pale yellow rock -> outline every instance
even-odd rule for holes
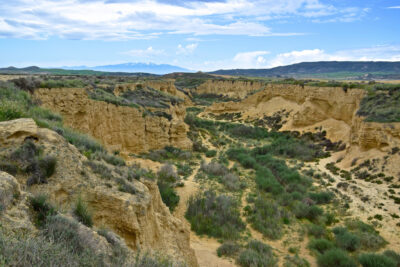
[[[4,146],[9,145],[22,143],[25,139],[30,137],[33,138],[38,138],[38,128],[34,120],[30,119],[16,119],[18,120],[0,122],[0,144]]]
[[[0,201],[1,209],[4,210],[6,209],[14,202],[15,198],[19,197],[21,193],[18,181],[12,176],[10,174],[0,171]]]
[[[106,227],[122,237],[134,255],[139,248],[143,251],[158,251],[164,254],[171,255],[175,260],[184,261],[190,266],[197,266],[197,262],[194,252],[190,246],[190,239],[189,228],[178,219],[172,216],[168,209],[162,201],[156,183],[152,181],[142,181],[134,180],[130,183],[136,189],[134,194],[119,191],[118,184],[115,180],[101,178],[91,171],[90,167],[84,164],[86,160],[73,145],[69,144],[64,138],[51,130],[38,128],[33,121],[34,120],[17,120],[0,123],[0,133],[2,137],[9,136],[6,143],[1,146],[6,149],[0,152],[6,153],[12,149],[17,149],[17,145],[24,136],[29,136],[36,134],[36,144],[43,148],[43,153],[58,158],[55,173],[48,179],[48,183],[29,187],[25,185],[27,177],[21,176],[16,179],[10,175],[0,172],[0,190],[8,207],[6,211],[0,218],[0,222],[11,230],[16,232],[24,230],[28,233],[32,233],[36,231],[30,215],[28,196],[41,193],[45,193],[58,208],[64,212],[70,212],[76,201],[80,196],[88,205],[89,209],[93,214],[94,226],[98,228]],[[108,251],[101,237],[82,226],[81,233],[96,250]],[[20,195],[17,199],[13,192],[20,188]],[[23,132],[25,135],[15,135],[14,132]]]
[[[138,89],[136,88],[141,88],[150,87],[157,90],[167,93],[173,96],[178,97],[184,100],[184,104],[188,106],[188,105],[192,105],[192,103],[189,97],[184,93],[180,91],[176,88],[174,84],[175,80],[169,79],[167,80],[149,80],[141,81],[137,83],[132,83],[120,84],[116,85],[114,90],[114,94],[120,96],[123,92],[128,91],[132,91]]]
[[[174,146],[183,149],[191,149],[192,144],[187,136],[188,126],[182,121],[185,113],[184,106],[174,106],[169,109],[172,116],[171,121],[163,117],[144,115],[141,109],[123,106],[119,106],[89,99],[85,89],[79,89],[63,88],[61,89],[40,89],[35,92],[35,97],[41,101],[43,106],[61,114],[63,116],[65,124],[84,133],[86,133],[101,141],[105,146],[111,150],[119,150],[124,153],[139,153],[162,148],[166,146]]]
[[[196,93],[201,94],[214,94],[228,96],[234,98],[238,98],[242,99],[248,95],[249,93],[253,93],[265,87],[265,83],[254,81],[247,81],[213,80],[208,80],[194,89]]]
[[[365,95],[365,91],[360,89],[350,89],[346,91],[338,87],[318,87],[293,85],[273,84],[268,84],[264,90],[254,94],[239,102],[215,103],[206,109],[207,112],[218,114],[234,112],[241,112],[244,119],[255,119],[260,118],[266,115],[270,116],[276,111],[284,109],[291,112],[287,122],[281,130],[313,131],[321,126],[327,131],[328,138],[334,141],[341,141],[349,145],[355,145],[359,146],[363,149],[380,148],[400,146],[400,123],[376,123],[366,122],[361,118],[356,115],[360,102]]]

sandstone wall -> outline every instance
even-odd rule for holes
[[[144,252],[149,251],[158,251],[172,256],[179,261],[184,261],[190,266],[197,266],[197,262],[194,252],[190,246],[190,231],[181,221],[170,214],[169,210],[162,201],[156,184],[151,181],[140,181],[133,179],[130,184],[135,188],[135,194],[122,192],[118,188],[118,183],[112,179],[104,179],[92,172],[90,167],[85,164],[86,158],[76,148],[55,132],[48,129],[39,128],[32,119],[19,119],[11,121],[0,122],[0,146],[5,149],[0,151],[0,157],[17,148],[29,137],[35,137],[37,145],[41,147],[46,155],[56,156],[57,160],[55,173],[48,179],[48,183],[26,187],[26,176],[20,176],[16,179],[9,175],[0,172],[0,192],[5,210],[0,218],[1,225],[19,233],[34,234],[36,230],[33,223],[28,201],[28,197],[39,192],[44,193],[56,204],[60,211],[66,214],[72,214],[72,208],[79,196],[88,204],[89,209],[93,215],[94,229],[87,229],[98,237],[94,230],[103,228],[107,228],[122,237],[127,246],[134,251],[140,249]],[[14,196],[17,191],[19,196],[16,200]]]
[[[276,111],[275,102],[280,104],[278,109],[285,109],[291,113],[286,125],[281,129],[286,130],[306,130],[311,131],[316,127],[322,126],[327,132],[328,137],[336,141],[341,140],[346,143],[359,146],[363,149],[394,147],[400,145],[400,123],[374,123],[366,122],[361,118],[356,115],[360,102],[365,95],[365,91],[360,89],[350,89],[345,92],[342,88],[334,87],[320,87],[276,84],[268,84],[264,90],[248,97],[240,102],[235,102],[215,103],[205,111],[219,114],[228,112],[241,112],[245,119],[252,119],[266,115],[271,115],[272,112]]]
[[[117,95],[119,95],[126,91],[131,90],[135,90],[138,86],[142,87],[146,87],[147,86],[152,88],[169,94],[180,98],[184,100],[185,105],[191,105],[192,103],[189,97],[184,93],[178,90],[175,86],[175,80],[147,80],[136,83],[133,83],[119,84],[115,86],[114,93]]]
[[[260,82],[254,81],[234,81],[209,80],[192,90],[199,94],[209,93],[212,94],[216,94],[220,95],[220,94],[231,97],[235,98],[239,98],[241,99],[245,98],[248,94],[264,88],[265,84]]]
[[[144,115],[142,110],[130,107],[119,106],[89,99],[85,89],[77,89],[63,88],[61,89],[40,89],[35,92],[35,97],[41,101],[43,106],[61,114],[66,125],[90,135],[101,141],[106,147],[112,150],[120,150],[121,152],[136,153],[145,152],[154,149],[158,149],[168,146],[173,146],[185,149],[191,149],[191,143],[186,134],[189,128],[183,121],[185,114],[184,106],[172,106],[169,111],[173,118],[171,121],[163,117]]]

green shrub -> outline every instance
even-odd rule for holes
[[[18,173],[19,168],[18,168],[17,164],[8,162],[7,163],[5,159],[1,159],[5,161],[6,162],[0,162],[0,171],[6,172],[14,176]]]
[[[310,221],[314,221],[318,219],[323,213],[323,210],[317,206],[315,205],[311,205],[311,206],[304,203],[298,202],[294,208],[294,210],[293,211],[297,218],[301,219],[302,218],[306,218],[310,220]]]
[[[259,168],[257,171],[255,180],[258,187],[263,190],[267,192],[269,192],[275,195],[281,194],[284,190],[284,187],[278,182],[273,174],[269,169],[265,168]]]
[[[47,178],[52,176],[54,174],[57,162],[57,160],[55,157],[51,156],[46,156],[42,158],[40,158],[38,163],[39,167],[43,172],[45,177]]]
[[[48,199],[46,195],[41,194],[31,197],[29,200],[30,204],[32,208],[35,212],[35,219],[36,223],[40,226],[42,226],[46,223],[46,219],[50,216],[55,215],[57,212],[55,207],[49,203],[48,204]]]
[[[91,137],[87,135],[80,133],[69,128],[65,127],[54,126],[52,129],[62,136],[70,143],[76,147],[77,147],[80,152],[82,153],[86,151],[90,151],[91,153],[100,152],[104,152],[105,150],[103,146],[97,141]]]
[[[19,104],[18,102],[2,100],[0,102],[0,121],[6,121],[21,118],[25,116],[26,116],[23,109]]]
[[[326,204],[331,202],[331,201],[334,197],[334,193],[327,191],[325,192],[321,192],[315,193],[311,192],[309,193],[309,197],[313,200],[318,204]]]
[[[101,162],[87,161],[85,161],[84,164],[90,167],[93,172],[100,175],[102,178],[107,179],[109,180],[113,178],[112,171],[110,168]]]
[[[158,180],[161,181],[169,183],[173,183],[177,182],[179,178],[171,164],[164,164],[160,169],[157,174],[158,176]]]
[[[104,266],[106,263],[101,255],[97,255],[92,251],[86,250],[81,253],[74,250],[74,249],[67,241],[55,242],[46,237],[41,234],[40,235],[31,237],[19,235],[11,235],[0,232],[0,247],[1,255],[0,257],[1,265],[6,266]]]
[[[160,254],[139,253],[135,257],[133,265],[129,265],[129,266],[136,267],[181,267],[185,266],[185,265],[181,263],[177,263],[172,260],[167,256],[164,256]]]
[[[358,259],[360,263],[363,267],[395,267],[397,266],[397,262],[391,258],[384,255],[369,253],[365,254],[361,254],[358,258]]]
[[[137,192],[136,188],[133,185],[133,184],[127,181],[123,178],[120,177],[116,179],[116,181],[118,184],[118,190],[122,192],[133,194],[136,194]]]
[[[325,239],[313,239],[309,242],[308,247],[308,248],[317,252],[321,254],[325,253],[326,251],[331,249],[334,248],[334,244],[331,242]]]
[[[250,208],[247,214],[248,220],[254,228],[270,239],[278,239],[282,236],[283,224],[285,220],[289,216],[276,202],[261,195],[259,195],[254,201],[254,206]]]
[[[359,110],[356,112],[360,116],[364,116],[366,121],[385,122],[400,122],[400,89],[396,88],[387,92],[379,90],[375,92],[377,93],[366,95],[361,101]]]
[[[307,228],[308,232],[308,233],[310,236],[314,236],[316,238],[321,238],[325,236],[326,235],[326,231],[325,227],[324,227],[320,225],[313,224],[309,224]]]
[[[276,258],[273,255],[271,247],[259,241],[251,240],[248,245],[247,249],[241,252],[238,257],[237,262],[240,266],[247,267],[259,266],[264,267],[276,266],[277,262]]]
[[[102,159],[109,164],[116,166],[125,166],[126,164],[124,160],[120,157],[110,154],[105,151],[97,151],[97,152],[93,154],[89,159],[102,160]]]
[[[340,249],[331,249],[322,254],[317,257],[317,262],[319,267],[357,267],[357,265],[353,259],[344,251]]]
[[[185,164],[179,163],[177,165],[176,163],[177,171],[178,175],[183,176],[185,178],[189,177],[193,172],[193,168],[188,164]]]
[[[191,225],[192,230],[199,234],[205,234],[214,237],[233,240],[238,238],[241,232],[245,229],[245,225],[240,217],[239,206],[238,202],[231,197],[223,194],[217,196],[214,191],[205,191],[189,199],[188,204],[188,208],[185,215]]]
[[[74,214],[80,222],[89,227],[92,227],[93,225],[92,215],[89,210],[87,206],[83,201],[81,198],[78,198],[74,208]]]
[[[213,161],[207,164],[204,162],[201,163],[201,165],[200,170],[212,177],[221,176],[225,175],[225,174],[229,173],[228,168],[223,165],[217,162]]]
[[[217,151],[215,150],[209,150],[205,153],[206,157],[215,157],[217,153]]]
[[[239,252],[241,248],[240,245],[237,244],[232,242],[224,242],[217,250],[217,254],[220,258],[222,256],[226,256],[230,257],[234,255]]]
[[[397,266],[400,266],[400,254],[395,252],[392,250],[385,250],[383,254],[388,257],[392,259],[396,262]]]
[[[358,236],[359,240],[360,240],[361,248],[367,250],[376,250],[381,248],[385,246],[387,243],[379,234],[374,228],[373,226],[366,224],[358,220],[348,220],[350,221],[346,221],[346,225],[349,230],[354,234]]]
[[[171,212],[174,211],[174,210],[179,203],[180,198],[177,194],[174,188],[172,187],[170,183],[162,181],[158,181],[158,183],[157,183],[160,193],[161,197],[163,202],[167,205]]]
[[[228,173],[222,177],[218,180],[229,190],[232,191],[236,191],[240,189],[241,187],[240,179],[239,178],[236,174]]]
[[[360,243],[360,238],[356,235],[350,232],[345,228],[341,227],[337,227],[333,229],[333,231],[335,235],[336,243],[338,247],[349,251],[355,251],[360,248],[361,244]]]
[[[283,266],[284,267],[310,267],[310,265],[308,261],[303,258],[299,257],[297,254],[293,256],[287,255],[285,257],[285,262]]]
[[[79,253],[85,251],[86,247],[82,239],[79,235],[79,228],[78,223],[74,220],[68,219],[67,217],[56,215],[57,216],[52,216],[47,219],[43,234],[50,240],[54,241],[57,243],[67,243],[72,250]]]

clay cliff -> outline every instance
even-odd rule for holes
[[[378,151],[375,153],[386,153],[390,152],[392,148],[400,146],[400,123],[385,123],[365,122],[363,118],[356,115],[360,102],[365,95],[365,91],[360,89],[354,89],[344,90],[338,87],[319,87],[277,84],[268,84],[265,89],[250,96],[240,102],[235,102],[215,103],[206,109],[204,115],[208,113],[214,114],[235,113],[240,113],[241,120],[252,121],[272,116],[280,112],[285,111],[287,115],[282,126],[281,130],[297,131],[304,132],[311,132],[321,128],[327,132],[327,137],[333,141],[341,141],[347,144],[347,148],[348,154],[352,157],[362,157],[363,153],[369,154],[364,158],[370,158],[375,156],[367,151]],[[232,93],[236,90],[232,88]]]
[[[121,178],[116,178],[123,171],[123,167],[114,167],[103,162],[96,162],[108,168],[108,179],[102,178],[88,166],[88,160],[72,145],[56,132],[38,127],[32,119],[20,119],[0,123],[0,144],[2,148],[0,152],[0,157],[5,157],[29,140],[33,140],[35,146],[41,148],[43,154],[55,157],[57,161],[55,172],[46,183],[27,186],[26,181],[27,177],[19,172],[14,176],[0,172],[0,190],[2,210],[1,223],[4,228],[13,231],[22,231],[32,236],[37,231],[32,214],[30,210],[29,197],[43,191],[65,216],[73,218],[71,208],[80,196],[87,204],[93,216],[94,225],[92,229],[82,225],[80,226],[87,236],[84,240],[95,240],[91,242],[102,252],[108,248],[103,243],[107,244],[104,238],[96,233],[93,229],[109,229],[122,238],[123,242],[132,250],[132,255],[139,249],[143,251],[159,251],[168,255],[179,261],[184,261],[190,266],[198,266],[194,252],[190,247],[190,239],[189,230],[181,221],[170,214],[169,210],[162,201],[157,186],[154,181],[141,179],[125,180],[132,190],[128,193],[120,190],[118,184],[121,184]]]
[[[172,80],[149,80],[141,81],[137,83],[130,83],[118,84],[115,86],[114,93],[116,95],[121,95],[123,92],[136,90],[139,87],[150,87],[159,91],[170,94],[170,95],[178,97],[185,100],[184,101],[185,105],[191,105],[192,103],[190,99],[186,94],[181,91],[178,90],[175,86],[175,80],[170,79]]]
[[[246,97],[249,93],[253,93],[264,88],[265,84],[261,82],[253,81],[242,81],[220,80],[208,80],[192,90],[198,94],[215,94],[227,96],[229,97],[242,99]]]
[[[90,99],[85,89],[79,89],[63,88],[61,89],[40,89],[35,91],[34,97],[41,101],[43,106],[62,115],[66,125],[92,136],[101,141],[105,146],[111,150],[118,150],[124,153],[139,153],[162,148],[166,146],[174,146],[183,149],[190,149],[192,145],[186,134],[188,130],[187,126],[183,121],[185,114],[185,110],[184,105],[180,105],[170,106],[169,110],[165,110],[172,116],[171,120],[161,116],[146,115],[143,109],[124,106],[118,106],[104,102]]]

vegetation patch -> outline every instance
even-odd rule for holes
[[[78,220],[88,227],[92,227],[93,225],[92,215],[88,208],[87,204],[79,197],[75,205],[74,210],[74,214]]]
[[[179,182],[179,178],[172,166],[173,165],[166,164],[161,167],[161,168],[157,174],[158,178],[157,184],[163,201],[169,208],[171,212],[173,211],[178,204],[180,199],[175,190],[175,185],[176,187],[178,180]]]
[[[188,208],[185,216],[191,224],[191,229],[200,235],[205,234],[209,236],[223,239],[234,240],[239,238],[241,233],[245,228],[245,223],[240,219],[239,203],[230,196],[222,194],[217,195],[214,191],[206,191],[190,198],[188,202]]]
[[[370,91],[369,94],[362,99],[357,115],[365,117],[365,120],[369,122],[379,122],[383,123],[396,122],[400,122],[400,85],[387,88],[383,88],[379,87],[374,90]]]
[[[277,260],[273,254],[272,248],[268,245],[256,240],[251,240],[248,244],[246,249],[241,252],[237,258],[237,262],[240,266],[245,267],[262,266],[269,267],[276,266]]]

